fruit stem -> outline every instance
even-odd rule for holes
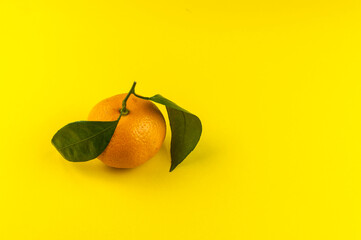
[[[134,95],[134,91],[136,83],[135,80],[130,90],[122,102],[122,109],[120,111],[121,115],[124,116],[128,114],[129,112],[129,111],[126,107],[126,103],[129,97],[133,92]]]

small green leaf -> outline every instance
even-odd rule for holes
[[[196,146],[200,138],[202,131],[202,127],[200,119],[198,117],[158,94],[148,99],[158,103],[165,105],[167,110],[172,134],[171,141],[171,166],[170,171],[173,171],[193,150]]]
[[[117,126],[119,119],[115,121],[101,122],[103,121],[80,121],[71,123],[67,125],[62,128],[54,135],[52,139],[52,143],[62,156],[66,159],[73,162],[78,162],[87,161],[95,158],[99,156],[105,149],[109,143]]]

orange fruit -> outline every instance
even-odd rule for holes
[[[150,159],[160,150],[164,140],[166,132],[166,126],[164,118],[162,114],[155,104],[148,100],[141,99],[136,97],[132,94],[127,100],[126,107],[129,111],[128,115],[121,116],[115,131],[107,147],[98,158],[105,164],[111,167],[120,168],[133,168],[138,166]],[[95,105],[89,114],[88,120],[93,121],[113,121],[118,119],[123,100],[127,94],[119,94],[101,101]]]

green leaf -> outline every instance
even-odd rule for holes
[[[62,128],[54,135],[52,139],[52,143],[62,156],[66,159],[73,162],[78,162],[87,161],[95,158],[99,156],[105,149],[109,143],[112,137],[118,123],[119,119],[115,121],[101,122],[103,121],[80,121],[71,123],[67,125]]]
[[[171,101],[158,94],[148,99],[158,103],[165,105],[167,110],[172,134],[171,141],[171,166],[170,171],[173,171],[193,150],[196,146],[199,141],[202,131],[202,127],[200,119],[195,115],[180,107]]]

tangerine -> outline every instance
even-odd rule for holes
[[[107,147],[98,157],[103,163],[111,167],[120,168],[133,168],[138,166],[150,159],[159,151],[164,141],[166,133],[166,124],[162,114],[155,104],[148,100],[142,99],[131,94],[126,103],[126,107],[129,112],[125,115],[121,116],[115,131]],[[101,101],[93,107],[88,116],[88,120],[93,121],[114,121],[118,119],[122,106],[122,102],[127,94],[119,94]]]

